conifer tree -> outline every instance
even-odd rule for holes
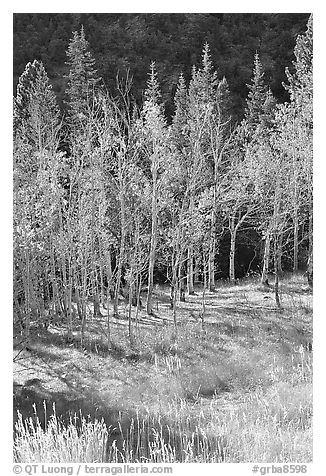
[[[211,135],[210,132],[210,124],[213,115],[218,81],[217,74],[213,66],[210,55],[209,45],[206,43],[203,48],[202,57],[202,63],[199,69],[193,67],[191,80],[189,86],[188,132],[189,136],[189,209],[189,230],[190,240],[187,255],[187,286],[189,295],[194,293],[194,261],[195,257],[194,240],[194,222],[195,196],[202,191],[210,176],[210,167],[208,161]]]
[[[72,120],[78,120],[82,121],[86,114],[88,107],[92,102],[96,88],[100,80],[95,67],[95,60],[92,55],[89,48],[89,44],[85,36],[84,29],[82,25],[80,32],[74,31],[66,54],[68,58],[67,64],[70,68],[68,78],[68,83],[66,91],[67,98],[66,102],[69,108],[69,112]]]
[[[174,98],[175,110],[172,123],[172,140],[177,149],[181,152],[186,147],[188,143],[187,138],[187,133],[188,103],[188,97],[186,83],[182,72],[179,77],[176,93]]]
[[[18,82],[16,98],[14,100],[14,109],[13,113],[14,123],[14,136],[15,140],[21,140],[26,143],[34,150],[40,151],[46,148],[53,147],[59,123],[59,110],[52,87],[42,62],[35,60],[31,63],[28,63]]]
[[[294,50],[295,60],[293,63],[294,72],[291,72],[289,68],[286,68],[287,79],[289,84],[284,84],[285,89],[287,89],[290,95],[291,102],[304,117],[304,119],[312,125],[312,108],[313,86],[313,18],[311,14],[307,24],[307,29],[305,34],[298,36]]]
[[[203,48],[202,63],[199,69],[193,68],[192,78],[189,87],[189,107],[188,120],[191,166],[190,181],[190,197],[189,201],[190,231],[193,226],[192,218],[194,214],[194,197],[204,191],[205,186],[210,188],[211,203],[209,243],[206,248],[209,254],[207,261],[208,277],[207,283],[210,289],[214,290],[214,277],[216,246],[216,236],[217,228],[216,218],[219,189],[219,172],[226,140],[229,121],[229,92],[227,82],[224,78],[220,81],[212,63],[208,44],[206,43]],[[193,245],[191,242],[188,249],[188,292],[193,293],[193,269],[194,255]]]
[[[249,90],[246,107],[245,116],[246,121],[248,125],[249,129],[254,131],[259,124],[261,120],[261,115],[263,114],[265,101],[266,101],[267,87],[264,80],[264,71],[258,54],[256,51],[254,58],[254,62],[253,73],[251,83],[247,85]]]

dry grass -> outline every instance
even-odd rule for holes
[[[62,340],[35,339],[32,353],[26,354],[24,362],[17,362],[16,386],[20,389],[16,396],[16,405],[25,414],[17,419],[15,435],[15,460],[19,462],[83,462],[117,461],[138,462],[312,462],[312,298],[299,275],[284,281],[281,290],[282,309],[277,311],[270,292],[261,289],[252,279],[233,287],[224,286],[207,296],[207,320],[205,329],[192,317],[200,307],[200,295],[190,297],[180,308],[177,338],[173,326],[142,323],[130,345],[123,322],[113,325],[111,349],[106,348],[99,329],[102,324],[94,321],[91,338],[98,343],[86,350],[76,346],[68,349]],[[55,414],[46,423],[35,418],[25,421],[27,407],[23,405],[23,393],[36,376],[41,383],[30,386],[27,394],[30,402],[55,401],[63,416],[61,421]],[[67,412],[79,409],[92,415],[91,420],[67,418]],[[163,295],[161,307],[163,312],[166,300]]]

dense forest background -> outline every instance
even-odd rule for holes
[[[48,74],[61,107],[63,107],[63,101],[69,67],[66,63],[66,52],[72,31],[77,30],[83,25],[99,74],[109,91],[114,94],[116,86],[116,75],[126,76],[128,69],[133,78],[132,93],[140,105],[146,85],[148,68],[151,62],[155,59],[166,115],[171,119],[174,109],[173,99],[176,89],[179,75],[183,71],[186,81],[190,81],[192,66],[200,63],[203,44],[207,41],[210,46],[211,57],[219,77],[226,76],[232,99],[232,116],[237,119],[243,115],[248,89],[246,85],[250,82],[254,53],[258,52],[265,71],[265,78],[277,100],[283,102],[290,98],[281,83],[286,80],[285,67],[290,66],[294,58],[294,48],[297,36],[304,32],[309,16],[308,14],[228,14],[224,13],[136,14],[38,14],[14,14],[14,60],[13,65],[14,95],[18,80],[28,62],[36,59],[42,61]]]

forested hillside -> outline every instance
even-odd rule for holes
[[[149,64],[155,60],[161,87],[163,100],[169,119],[174,112],[173,99],[179,74],[183,71],[186,81],[190,80],[192,66],[200,63],[202,46],[207,41],[210,46],[212,60],[220,77],[226,76],[230,88],[232,100],[232,112],[238,117],[242,116],[248,91],[246,85],[250,80],[253,56],[257,50],[264,66],[266,80],[277,100],[283,101],[289,98],[281,82],[286,80],[285,69],[294,59],[293,51],[297,35],[304,32],[309,15],[304,14],[153,14],[14,14],[14,91],[16,91],[17,82],[27,63],[36,59],[42,61],[48,73],[60,104],[62,104],[66,83],[64,77],[68,72],[65,52],[73,30],[78,30],[83,26],[100,75],[111,94],[115,94],[117,72],[124,76],[129,69],[133,79],[132,93],[140,105],[145,89]]]
[[[215,14],[121,15],[19,14],[15,15],[15,74],[13,166],[14,229],[13,234],[14,358],[15,366],[14,399],[16,418],[14,452],[15,462],[146,462],[309,462],[312,457],[311,428],[313,236],[313,16],[264,14],[237,15]],[[46,410],[55,403],[59,412],[48,418]],[[31,420],[32,403],[39,406]],[[40,417],[40,404],[44,406],[44,418]],[[83,411],[72,419],[71,411]]]

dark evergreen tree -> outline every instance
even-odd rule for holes
[[[92,102],[96,88],[100,80],[95,67],[95,61],[89,49],[89,44],[85,37],[83,26],[78,34],[77,30],[73,32],[73,37],[70,42],[68,49],[66,53],[68,58],[67,64],[70,69],[68,79],[68,83],[66,91],[67,100],[66,102],[69,108],[69,113],[72,120],[78,120],[82,121],[86,116],[88,107]]]
[[[182,150],[186,144],[187,123],[188,109],[188,96],[186,83],[182,72],[179,77],[176,94],[174,98],[175,110],[174,116],[172,122],[172,127],[173,135],[172,139],[174,143],[179,150]]]
[[[267,87],[265,83],[264,76],[264,71],[257,51],[254,58],[254,62],[253,73],[251,83],[247,85],[249,92],[247,99],[246,104],[245,118],[249,128],[253,130],[258,126],[261,120],[261,116],[263,112],[263,108],[265,103],[267,91]]]

